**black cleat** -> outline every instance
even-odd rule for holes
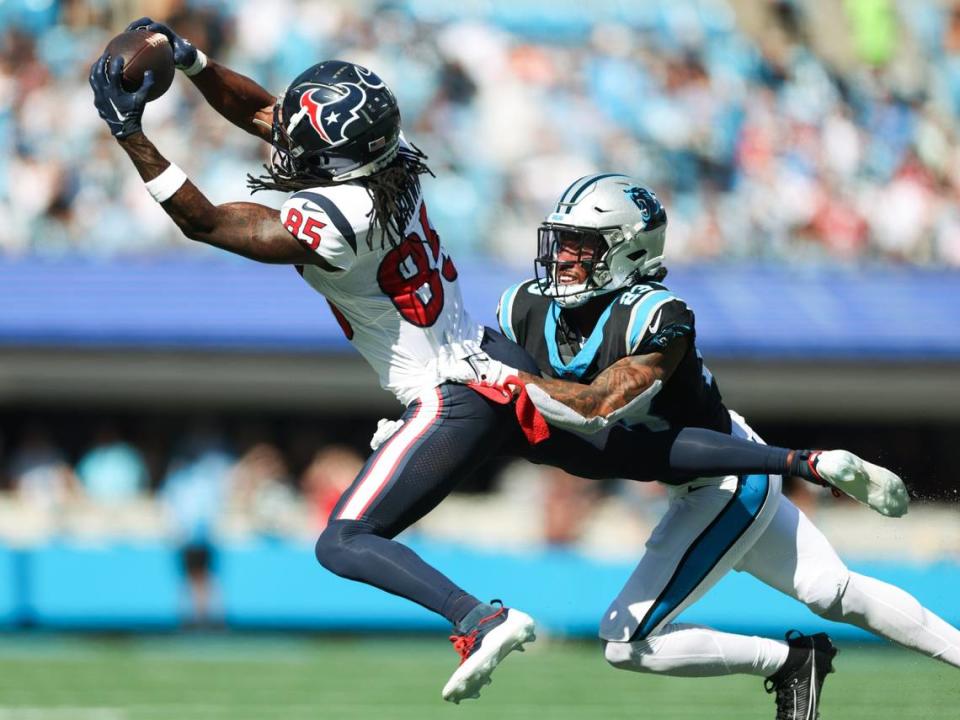
[[[816,720],[820,717],[818,709],[822,686],[826,675],[834,671],[832,661],[838,652],[826,634],[803,635],[792,629],[785,636],[790,649],[784,666],[773,675],[765,680],[765,688],[768,693],[776,693],[777,720]]]

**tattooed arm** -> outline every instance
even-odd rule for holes
[[[536,376],[523,372],[517,374],[524,383],[538,385],[552,398],[564,404],[586,418],[606,416],[621,408],[649,388],[658,380],[665,383],[671,376],[688,350],[689,344],[687,338],[676,338],[661,352],[624,357],[603,371],[589,384],[580,383]]]
[[[211,245],[248,258],[266,263],[319,265],[329,270],[336,269],[300,242],[281,223],[279,211],[257,203],[241,202],[213,205],[193,183],[187,180],[172,196],[160,205],[188,238]],[[118,140],[120,145],[125,150],[145,182],[156,178],[171,165],[141,131]]]
[[[143,17],[130,23],[126,29],[130,31],[140,29],[165,35],[171,45],[176,66],[185,72],[207,101],[216,111],[236,126],[266,141],[270,141],[275,97],[253,80],[224,66],[209,58],[187,39],[181,36],[168,25],[153,20],[149,17]]]
[[[270,143],[273,118],[273,108],[276,98],[255,81],[212,60],[208,60],[206,67],[202,71],[190,78],[211,107],[236,126]]]
[[[147,70],[140,88],[134,91],[124,90],[122,83],[123,57],[110,57],[106,52],[91,66],[89,82],[94,94],[94,105],[115,138],[130,158],[151,193],[187,237],[261,262],[302,265],[318,265],[329,270],[336,270],[293,235],[294,229],[288,230],[280,220],[280,212],[266,206],[245,202],[214,205],[187,179],[185,174],[165,159],[142,131],[142,118],[148,95],[153,83],[153,71]],[[319,244],[319,235],[309,235],[314,242],[313,249]]]

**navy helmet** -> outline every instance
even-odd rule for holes
[[[285,174],[310,177],[325,181],[341,182],[367,176],[387,166],[397,156],[400,131],[400,115],[395,96],[377,75],[361,66],[344,61],[330,60],[313,65],[294,79],[274,108],[272,140]]]

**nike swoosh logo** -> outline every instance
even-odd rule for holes
[[[109,101],[119,121],[122,122],[125,120],[125,115],[121,113],[111,98]]]
[[[659,328],[662,317],[662,310],[657,313],[655,318],[648,327],[648,332],[652,335],[656,334]]]
[[[325,211],[321,208],[315,205],[309,201],[305,201],[303,205],[304,209],[313,212],[319,212],[324,213]]]

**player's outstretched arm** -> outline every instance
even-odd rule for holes
[[[238,202],[215,205],[175,166],[166,160],[146,136],[141,131],[119,141],[151,192],[171,218],[188,238],[255,260],[267,263],[320,265],[334,271],[321,257],[298,241],[281,223],[279,211],[257,203]],[[173,194],[164,199],[163,195],[172,190]],[[177,181],[182,183],[175,190],[173,186]]]
[[[187,237],[261,262],[291,264],[315,264],[334,270],[322,258],[304,245],[281,225],[279,211],[254,203],[231,203],[215,206],[189,181],[183,171],[164,158],[142,131],[141,122],[147,95],[153,83],[152,71],[145,72],[142,86],[135,92],[124,91],[120,81],[123,65],[122,57],[111,58],[108,66],[106,53],[92,65],[89,81],[94,93],[95,107],[133,163],[154,199],[158,201]]]
[[[585,418],[606,417],[625,407],[643,394],[653,389],[657,383],[666,383],[676,369],[687,350],[688,342],[685,338],[677,338],[666,346],[665,351],[623,358],[599,374],[590,384],[586,384],[537,376],[522,372],[517,374],[527,387],[534,385],[546,392],[552,399],[565,405]]]
[[[209,104],[229,121],[247,132],[270,143],[273,118],[273,110],[276,98],[253,80],[213,60],[208,60],[205,70],[190,78]]]
[[[535,385],[543,390],[552,398],[587,418],[609,416],[655,386],[657,382],[664,383],[670,378],[686,351],[686,341],[681,338],[668,346],[664,352],[645,355],[632,355],[619,360],[602,372],[589,385],[519,372],[518,376],[526,386]]]
[[[525,392],[549,424],[583,433],[595,433],[620,420],[633,421],[647,417],[651,401],[674,372],[688,349],[688,339],[679,337],[672,340],[662,351],[624,358],[604,370],[590,384],[540,377],[509,367],[481,352],[464,357],[440,357],[437,367],[437,379],[442,382],[455,382],[493,386],[506,393]]]
[[[189,77],[210,105],[219,113],[236,126],[266,141],[270,142],[275,97],[252,79],[234,71],[208,57],[200,50],[165,24],[154,21],[147,16],[131,22],[127,30],[144,29],[153,32],[159,32],[167,37],[172,47],[176,66]]]

